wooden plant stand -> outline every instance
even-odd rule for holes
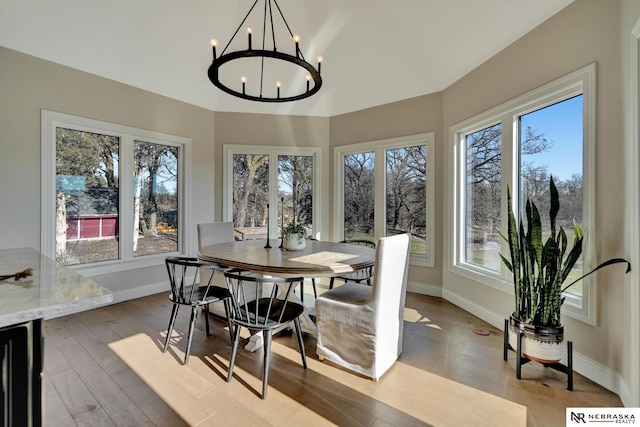
[[[508,361],[508,351],[511,350],[516,353],[516,377],[519,381],[521,378],[521,366],[534,360],[530,359],[521,353],[523,333],[521,330],[518,334],[518,340],[517,349],[514,349],[509,343],[509,320],[505,318],[504,336],[503,357],[504,361]],[[558,362],[552,363],[539,362],[545,367],[551,368],[560,372],[565,373],[568,377],[568,381],[567,390],[573,391],[573,368],[572,345],[572,341],[567,341],[567,366]]]

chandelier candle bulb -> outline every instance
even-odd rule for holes
[[[323,57],[322,56],[318,56],[317,58],[318,64],[318,74],[320,74],[321,70],[321,65],[323,61]]]
[[[306,90],[309,91],[310,85],[311,76],[312,75],[308,74],[306,76]]]
[[[246,77],[242,76],[244,77],[241,77],[242,86],[242,90],[243,94],[247,93],[245,92],[246,84],[246,79],[247,81]]]
[[[252,32],[251,28],[247,28],[248,40],[248,50],[252,50]]]
[[[277,90],[277,98],[280,98],[280,92],[281,82],[277,81],[279,82],[276,82]]]
[[[296,57],[300,58],[299,57],[299,55],[300,51],[299,48],[300,36],[297,34],[296,33],[293,37],[295,44],[295,51]]]
[[[213,59],[214,61],[216,58],[216,49],[218,42],[216,39],[211,39],[210,42],[212,47]]]

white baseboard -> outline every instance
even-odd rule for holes
[[[635,402],[634,402],[632,393],[630,389],[621,377],[620,382],[620,393],[618,393],[625,407],[638,407],[639,405]]]
[[[579,373],[605,388],[621,396],[621,391],[623,387],[623,381],[620,374],[606,366],[592,360],[579,353],[573,351],[573,365],[574,371]]]
[[[480,306],[475,303],[447,290],[443,289],[443,298],[448,301],[481,319],[489,323],[498,329],[503,330],[505,317],[501,315],[498,315]]]
[[[407,282],[407,291],[425,295],[433,296],[438,297],[442,297],[442,287],[434,285],[419,283],[411,282]]]
[[[170,293],[169,282],[162,282],[160,283],[156,283],[124,290],[114,291],[113,303],[117,303],[126,301],[151,295],[166,291],[168,295]]]
[[[152,284],[124,290],[114,291],[112,301],[107,303],[91,307],[90,309],[94,309],[100,307],[130,300],[156,294],[165,291],[169,294],[169,285],[167,281],[162,283]],[[47,318],[51,318],[61,317],[78,313],[88,309],[80,306],[76,309],[72,308],[53,315]]]
[[[618,394],[625,405],[630,401],[630,393],[620,374],[606,366],[592,360],[574,350],[573,355],[573,370],[614,393]],[[504,323],[505,317],[492,312],[462,297],[447,290],[443,289],[443,298],[468,312],[489,323],[500,330],[504,330]],[[566,362],[566,349],[563,358]]]

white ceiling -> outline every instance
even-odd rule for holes
[[[442,90],[569,4],[572,0],[305,0],[279,0],[279,4],[293,32],[302,35],[301,50],[307,61],[314,63],[318,54],[324,57],[322,68],[323,85],[319,93],[305,100],[285,103],[264,103],[239,99],[222,92],[210,83],[206,71],[212,60],[209,39],[216,37],[224,47],[255,0],[0,0],[0,45],[215,111],[331,116]],[[261,38],[261,24],[252,24],[254,49]],[[288,51],[290,41],[277,38],[278,50]],[[245,48],[247,36],[243,28],[235,39]],[[265,94],[269,86],[276,84],[265,82]],[[283,79],[283,92],[288,82]]]

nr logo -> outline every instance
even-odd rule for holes
[[[571,421],[575,423],[586,423],[585,416],[585,414],[583,413],[579,413],[571,412]]]

